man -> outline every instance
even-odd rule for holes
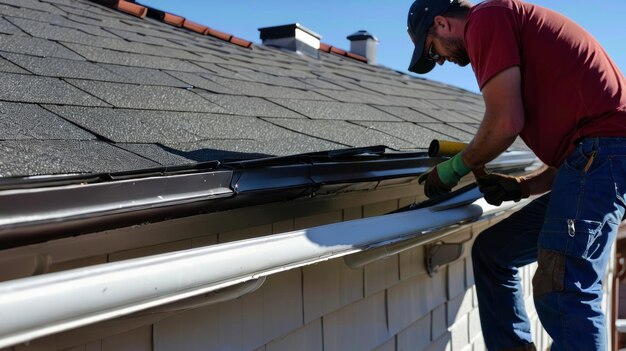
[[[533,291],[535,306],[543,326],[553,339],[552,350],[608,350],[605,317],[601,308],[602,281],[618,226],[624,216],[626,200],[626,80],[612,60],[591,35],[572,21],[553,11],[516,0],[490,0],[474,6],[462,0],[416,0],[408,12],[408,32],[416,47],[408,70],[423,74],[448,61],[463,66],[471,63],[484,99],[486,110],[479,130],[464,151],[439,165],[423,178],[426,196],[434,197],[447,193],[469,172],[478,170],[508,148],[519,135],[547,166],[532,175],[522,178],[493,174],[478,177],[479,186],[489,204],[499,205],[502,201],[515,200],[550,191],[503,221],[481,233],[475,241],[472,254],[483,336],[488,350],[534,350],[520,284],[518,268],[537,260],[538,268],[533,279]]]

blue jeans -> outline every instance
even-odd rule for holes
[[[536,309],[542,324],[553,340],[552,350],[608,350],[605,317],[601,308],[603,279],[619,224],[624,216],[626,205],[626,138],[586,138],[580,142],[558,171],[551,192],[538,198],[506,219],[487,229],[477,237],[472,250],[474,272],[483,336],[488,350],[521,349],[531,343],[530,324],[525,309],[518,268],[535,261],[539,264],[533,280],[533,295]]]

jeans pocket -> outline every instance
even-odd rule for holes
[[[564,291],[565,261],[565,255],[561,253],[548,250],[540,249],[538,253],[538,266],[532,280],[533,292],[533,296],[538,297],[553,292]]]
[[[602,233],[602,229],[606,222],[587,220],[563,219],[547,219],[544,223],[539,239],[539,248],[559,252],[574,257],[585,259],[593,255],[602,245],[597,240]]]
[[[564,161],[563,163],[565,167],[572,171],[579,172],[583,172],[589,161],[589,156],[584,153],[582,149],[583,145],[578,145]]]

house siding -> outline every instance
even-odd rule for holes
[[[33,341],[27,346],[21,345],[14,350],[47,350],[51,349],[90,350],[116,349],[151,350],[313,350],[336,351],[402,350],[473,351],[484,350],[478,313],[471,259],[471,245],[480,231],[497,222],[498,218],[463,227],[444,238],[445,242],[463,242],[463,253],[459,259],[439,268],[435,274],[429,275],[424,266],[425,246],[415,247],[355,269],[349,267],[339,258],[270,275],[258,290],[233,300],[164,316],[159,319],[146,319],[143,325],[129,324],[130,329],[112,334],[105,329],[100,339],[87,327]],[[110,259],[134,256],[143,252],[160,252],[162,248],[214,243],[263,235],[358,218],[364,215],[377,215],[394,210],[404,201],[394,200],[348,208],[212,234],[197,236],[192,240],[177,240],[142,249],[124,250],[109,255]],[[549,337],[541,328],[532,301],[530,282],[536,268],[534,264],[521,268],[525,296],[536,344],[542,350],[549,346]],[[71,340],[85,340],[81,345],[73,345]],[[81,339],[81,330],[85,330],[85,336]],[[114,326],[116,320],[106,322]]]

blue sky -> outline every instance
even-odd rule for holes
[[[320,0],[313,1],[283,0],[264,0],[260,1],[240,0],[221,1],[205,0],[137,0],[142,3],[175,14],[256,43],[260,42],[258,28],[298,22],[322,36],[322,42],[348,50],[350,46],[346,36],[364,28],[380,40],[378,48],[378,63],[393,69],[405,72],[412,52],[412,44],[406,33],[406,13],[412,1],[408,0]],[[580,0],[536,0],[531,2],[553,9],[576,21],[593,34],[609,53],[622,71],[626,70],[626,30],[623,26],[626,9],[626,1],[618,0],[585,1]],[[478,88],[470,67],[460,68],[447,62],[444,66],[439,66],[423,77],[477,92]]]

